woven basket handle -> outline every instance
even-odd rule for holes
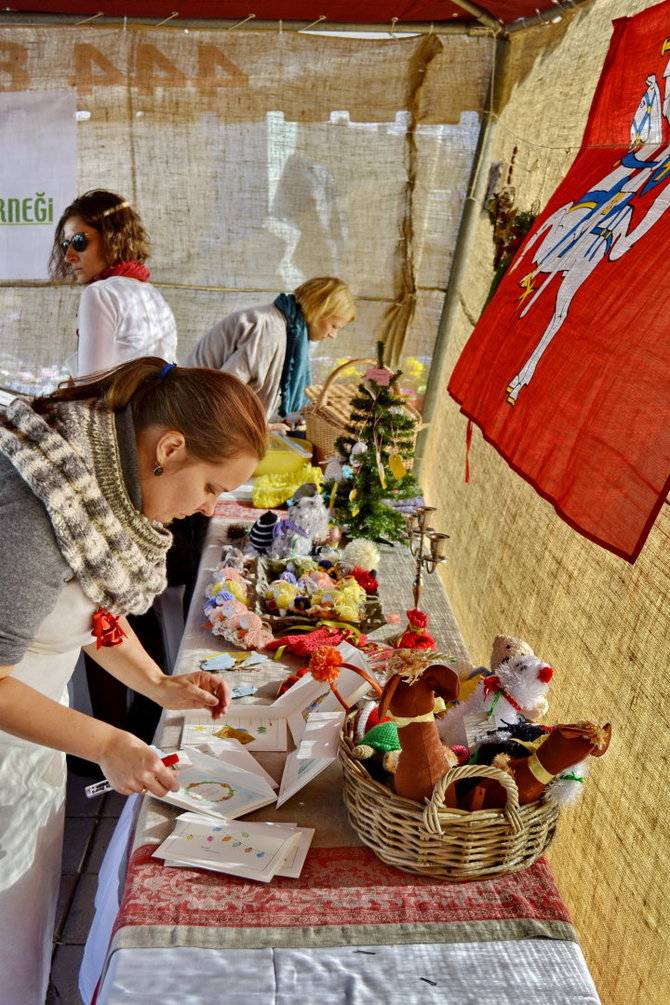
[[[514,778],[509,774],[494,766],[473,764],[454,767],[445,773],[436,783],[423,815],[423,826],[426,831],[443,836],[444,832],[439,817],[439,811],[444,809],[444,799],[448,786],[459,778],[474,777],[489,777],[501,784],[506,791],[507,801],[503,811],[508,821],[512,833],[518,833],[524,828],[519,813],[518,790]]]
[[[358,358],[349,360],[336,368],[329,375],[324,383],[321,391],[315,403],[315,410],[318,410],[327,400],[326,396],[331,386],[341,372],[352,366],[365,363],[373,365],[375,361],[368,358]]]

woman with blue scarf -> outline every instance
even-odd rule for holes
[[[239,310],[226,316],[210,330],[187,356],[186,365],[215,368],[233,374],[249,385],[261,399],[271,422],[270,429],[288,432],[288,425],[281,420],[300,411],[307,402],[304,390],[311,382],[309,343],[336,337],[340,329],[355,319],[355,307],[352,293],[346,283],[336,278],[325,277],[307,280],[291,294],[281,294],[270,304],[260,307]]]

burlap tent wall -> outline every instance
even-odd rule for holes
[[[667,798],[670,629],[668,598],[670,583],[670,511],[665,504],[638,561],[632,566],[575,534],[475,431],[471,454],[472,482],[464,484],[465,419],[444,391],[434,415],[423,468],[425,493],[440,515],[439,528],[452,535],[445,583],[473,659],[487,664],[492,637],[501,630],[530,640],[539,654],[554,666],[550,715],[554,722],[586,718],[614,723],[613,742],[606,759],[594,763],[581,804],[565,813],[550,858],[563,894],[575,918],[589,965],[606,1005],[660,1005],[670,1000],[667,972],[670,895],[667,878],[670,843]],[[611,19],[633,13],[626,0],[600,0],[566,24],[519,32],[510,42],[506,101],[495,126],[476,197],[481,200],[490,163],[503,162],[503,180],[511,161],[518,208],[543,207],[576,154],[611,34]],[[492,226],[484,213],[478,211],[449,328],[449,344],[442,387],[482,308],[492,276]]]
[[[416,387],[425,381],[484,103],[491,72],[493,44],[490,34],[369,40],[299,34],[294,30],[261,31],[55,25],[41,28],[7,27],[0,29],[0,89],[14,91],[77,88],[78,188],[107,187],[125,194],[140,211],[155,245],[150,268],[177,316],[180,356],[223,315],[241,306],[266,303],[313,275],[339,275],[350,282],[359,300],[359,318],[335,344],[324,345],[315,361],[315,377],[334,366],[329,350],[340,360],[365,354],[382,332],[395,359],[411,358]],[[77,289],[31,284],[0,287],[1,367],[11,374],[49,367],[73,352]]]

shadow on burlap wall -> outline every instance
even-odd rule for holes
[[[563,812],[558,837],[549,855],[561,891],[573,915],[589,966],[605,1005],[666,1005],[669,995],[664,963],[669,951],[666,920],[670,914],[670,893],[667,882],[670,814],[666,803],[670,683],[667,671],[670,654],[670,511],[665,504],[638,560],[632,566],[574,533],[475,431],[470,458],[473,480],[464,484],[465,419],[445,391],[433,419],[422,470],[428,502],[438,507],[439,529],[450,533],[450,560],[443,577],[465,641],[475,661],[487,664],[492,637],[501,631],[528,639],[538,654],[555,668],[548,721],[567,722],[584,718],[613,723],[613,741],[606,758],[593,764],[580,805]],[[603,0],[579,14],[566,31],[549,27],[521,33],[513,38],[509,97],[494,133],[491,160],[509,164],[516,146],[514,180],[519,208],[543,207],[575,157],[610,38],[612,18],[633,14],[626,0]],[[483,306],[492,276],[493,247],[491,225],[483,211],[477,224],[460,289],[460,310],[450,334],[443,386]]]

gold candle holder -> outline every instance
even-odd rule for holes
[[[444,553],[449,535],[433,530],[428,524],[432,514],[436,512],[436,507],[423,506],[417,508],[407,519],[407,528],[410,552],[416,558],[416,571],[413,589],[414,609],[419,608],[423,582],[423,570],[430,574],[434,573],[438,565],[448,560]]]

